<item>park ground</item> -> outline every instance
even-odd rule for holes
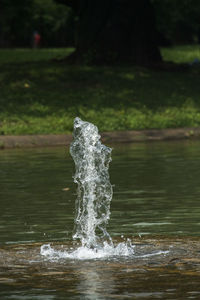
[[[104,66],[70,65],[66,60],[61,60],[74,49],[40,49],[36,50],[26,49],[0,49],[0,56],[0,135],[66,134],[72,132],[73,126],[73,119],[77,116],[83,119],[96,124],[100,131],[110,131],[196,127],[200,127],[200,86],[199,82],[200,74],[200,48],[197,44],[190,46],[183,46],[161,49],[162,55],[165,62],[172,61],[162,66],[155,66],[151,68],[124,65]]]

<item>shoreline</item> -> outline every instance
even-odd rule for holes
[[[195,128],[180,128],[158,129],[138,130],[122,131],[104,132],[100,133],[102,141],[108,143],[123,143],[140,142],[157,141],[172,140],[195,139],[200,139],[200,127]],[[54,146],[66,146],[70,144],[72,140],[72,134],[60,135],[52,134],[47,135],[30,135],[8,136],[0,135],[0,149],[17,148],[45,147]]]

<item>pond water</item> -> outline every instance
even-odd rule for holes
[[[180,142],[165,142],[113,145],[112,161],[110,167],[110,178],[113,185],[114,193],[111,205],[111,218],[107,229],[113,238],[118,239],[122,236],[138,239],[154,237],[157,241],[162,238],[172,239],[181,238],[183,242],[188,237],[198,238],[200,234],[200,186],[199,182],[200,174],[200,141],[182,141]],[[61,245],[72,242],[72,234],[74,223],[76,188],[72,178],[74,171],[74,164],[67,148],[57,148],[5,150],[0,151],[0,247],[12,252],[15,246],[24,245],[35,245],[34,250],[39,253],[38,243],[57,242]],[[179,299],[183,293],[185,299],[199,299],[200,295],[199,281],[200,271],[189,274],[181,274],[164,269],[154,270],[134,267],[130,261],[122,259],[117,261],[96,260],[77,263],[77,261],[61,262],[57,265],[45,266],[43,261],[39,273],[45,275],[36,284],[30,274],[34,273],[30,262],[29,269],[24,276],[24,284],[13,284],[17,282],[13,270],[22,277],[22,265],[6,271],[10,276],[0,269],[0,299],[68,299],[123,299]],[[58,276],[59,280],[50,282],[51,274]],[[188,280],[193,282],[189,285],[185,284]],[[186,287],[180,291],[180,284]],[[0,251],[0,257],[4,255]]]

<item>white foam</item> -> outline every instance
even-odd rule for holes
[[[133,245],[129,242],[121,242],[115,246],[109,244],[105,241],[102,247],[90,248],[85,246],[81,246],[75,249],[68,250],[57,250],[53,248],[50,244],[46,244],[42,245],[40,250],[40,254],[50,261],[57,261],[61,259],[84,260],[102,259],[120,257],[127,257],[138,258],[142,259],[143,258],[147,258],[159,255],[166,255],[170,253],[167,249],[166,251],[160,250],[140,255],[135,255],[135,250],[134,252],[135,245]]]
[[[123,257],[132,256],[134,253],[134,247],[136,246],[132,245],[129,241],[127,242],[122,242],[116,245],[117,246],[111,245],[106,242],[103,243],[103,246],[99,246],[94,248],[90,248],[85,246],[81,246],[74,250],[69,251],[63,250],[63,251],[52,248],[50,244],[41,245],[40,254],[48,259],[53,261],[61,259],[73,259],[84,260],[97,259],[113,257]]]

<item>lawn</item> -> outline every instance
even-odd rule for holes
[[[83,119],[95,123],[101,131],[159,128],[194,127],[200,126],[200,86],[199,82],[200,68],[198,64],[190,66],[191,62],[196,58],[200,59],[200,52],[198,46],[187,46],[166,49],[162,49],[162,55],[166,61],[170,60],[179,63],[187,63],[190,68],[181,70],[172,69],[160,70],[152,70],[140,67],[130,66],[74,66],[54,59],[61,58],[72,51],[72,49],[40,49],[36,50],[26,49],[0,50],[0,134],[48,134],[52,133],[60,134],[72,132],[73,118],[77,116]]]

